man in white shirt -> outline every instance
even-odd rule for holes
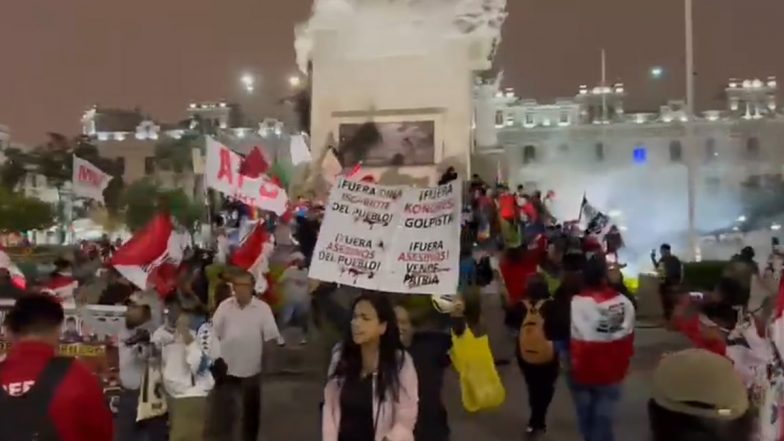
[[[266,303],[254,296],[254,278],[245,271],[224,275],[234,295],[219,305],[213,317],[214,331],[220,343],[221,356],[226,363],[228,377],[219,387],[223,396],[229,398],[217,409],[224,415],[216,416],[216,424],[224,426],[214,429],[222,433],[223,439],[235,439],[232,431],[234,427],[241,426],[241,441],[256,441],[259,432],[261,399],[260,376],[262,369],[263,344],[274,341],[282,341],[272,310]],[[241,410],[237,411],[235,397],[239,397]],[[233,424],[241,419],[241,425]]]
[[[161,353],[164,386],[170,397],[170,441],[199,441],[204,439],[205,431],[205,420],[207,416],[207,396],[216,384],[210,370],[214,361],[220,357],[219,345],[210,323],[206,321],[206,315],[195,311],[183,311],[175,296],[173,301],[167,303],[168,313],[172,320],[166,321],[175,323],[173,328],[168,323],[158,328],[152,336],[152,341]]]

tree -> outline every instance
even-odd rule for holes
[[[0,190],[0,232],[6,233],[17,232],[24,232],[32,230],[39,230],[48,228],[55,223],[55,214],[52,206],[44,202],[34,198],[27,197],[20,193],[11,191],[4,188]]]
[[[14,191],[24,178],[27,172],[27,168],[30,163],[30,155],[17,148],[7,148],[3,153],[5,156],[5,161],[0,167],[0,185],[7,190]]]
[[[161,190],[151,179],[143,179],[128,186],[122,197],[122,204],[125,215],[125,223],[132,232],[144,227],[160,210],[168,210],[180,224],[190,231],[193,230],[196,221],[203,219],[205,212],[205,207],[200,203],[192,201],[181,189],[169,190]]]
[[[206,149],[204,136],[200,134],[189,134],[177,139],[166,139],[155,145],[155,155],[156,163],[161,170],[174,173],[174,185],[179,187],[184,174],[189,173],[193,173],[193,164],[192,149],[197,148],[202,152]],[[193,195],[198,196],[201,192],[197,189],[201,187],[195,178],[194,183]]]

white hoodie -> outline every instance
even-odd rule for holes
[[[187,347],[180,337],[166,326],[162,326],[156,330],[152,337],[152,341],[161,352],[163,376],[165,389],[173,398],[198,397],[206,397],[214,386],[215,382],[208,367],[220,356],[219,344],[210,323],[204,323],[197,332],[191,331],[191,335],[195,338]]]

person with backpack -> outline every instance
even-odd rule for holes
[[[12,346],[5,361],[0,364],[0,423],[3,441],[111,441],[113,437],[113,418],[104,396],[100,382],[87,366],[77,360],[56,356],[64,314],[61,304],[51,296],[39,294],[28,294],[18,299],[4,322],[5,331],[11,335]]]
[[[559,362],[553,341],[555,332],[554,327],[554,310],[547,283],[541,275],[535,275],[530,278],[526,287],[527,297],[513,306],[508,315],[509,324],[519,330],[516,358],[527,385],[530,416],[526,434],[528,440],[539,439],[547,430],[546,420],[547,412],[555,392],[555,386],[559,373]]]

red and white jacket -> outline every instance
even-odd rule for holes
[[[634,350],[635,309],[629,299],[608,286],[597,290],[585,290],[572,299],[571,308],[571,333],[570,350],[572,369],[572,378],[576,384],[590,386],[612,385],[622,382],[626,376]]]

